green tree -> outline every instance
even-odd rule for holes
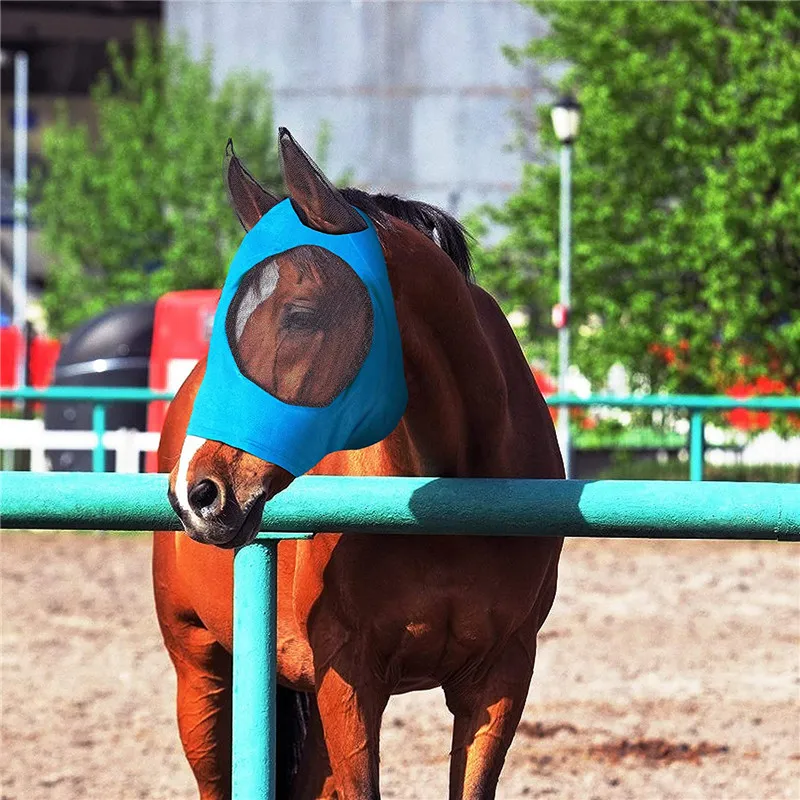
[[[794,390],[800,380],[800,127],[800,3],[658,2],[529,2],[549,22],[550,34],[508,54],[513,61],[567,65],[560,89],[575,91],[583,106],[582,130],[575,146],[573,197],[573,359],[597,387],[613,363],[621,362],[632,375],[634,385],[655,390],[695,392],[720,391],[737,380],[769,375]],[[477,249],[476,268],[479,279],[498,294],[507,309],[528,309],[532,318],[524,337],[530,354],[552,357],[554,336],[548,322],[549,308],[557,299],[558,245],[558,166],[553,162],[525,166],[520,190],[501,208],[489,209],[478,222],[478,234],[486,233],[487,221],[501,225],[505,239]],[[557,149],[548,118],[549,107],[538,108],[539,136],[544,149]]]
[[[132,57],[127,59],[115,43],[109,47],[110,69],[92,89],[97,129],[91,131],[87,125],[70,125],[64,108],[42,140],[47,172],[40,185],[41,199],[34,211],[51,261],[42,300],[51,332],[62,333],[114,304],[155,298],[169,290],[221,286],[229,261],[241,239],[242,229],[228,206],[222,177],[225,143],[233,135],[238,153],[264,184],[274,189],[282,184],[272,112],[271,94],[266,77],[238,74],[214,89],[209,59],[194,63],[183,44],[172,44],[153,39],[143,26],[136,34]]]

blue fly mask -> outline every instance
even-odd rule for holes
[[[332,451],[363,448],[385,438],[396,426],[404,412],[407,399],[399,331],[382,248],[372,222],[359,211],[337,199],[337,208],[327,210],[327,230],[319,230],[309,209],[314,204],[272,199],[247,173],[230,150],[227,180],[235,208],[248,231],[230,266],[215,317],[205,372],[186,433],[226,444],[281,467],[299,477]],[[289,157],[308,158],[285,131],[280,132],[285,172],[288,148]],[[313,179],[326,182],[314,187],[316,198],[328,188],[340,196],[317,170]]]

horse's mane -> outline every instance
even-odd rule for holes
[[[363,211],[376,224],[386,224],[386,215],[394,217],[408,223],[438,244],[451,259],[467,281],[471,280],[471,260],[468,242],[469,235],[461,223],[438,207],[420,201],[404,199],[392,194],[371,194],[355,188],[340,189],[347,202]]]

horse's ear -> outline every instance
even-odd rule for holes
[[[331,183],[318,167],[297,143],[286,128],[279,128],[279,145],[284,181],[296,211],[305,225],[320,231],[333,234],[345,234],[364,230],[367,226],[364,220]]]
[[[264,189],[246,169],[234,152],[232,140],[229,139],[226,148],[224,174],[229,201],[243,227],[248,231],[273,207],[278,203],[279,199]]]

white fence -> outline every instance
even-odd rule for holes
[[[97,435],[91,431],[72,431],[46,430],[42,419],[25,420],[3,418],[0,422],[0,450],[29,450],[31,454],[30,469],[34,472],[42,472],[49,471],[50,465],[46,455],[46,450],[92,450],[98,445]],[[140,453],[157,451],[160,434],[156,432],[144,432],[125,428],[117,430],[108,431],[103,434],[103,444],[106,449],[116,453],[115,471],[121,473],[139,473]]]

